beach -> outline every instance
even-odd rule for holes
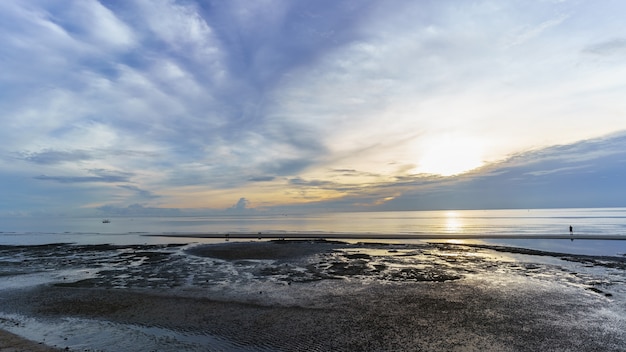
[[[61,351],[56,348],[52,348],[42,343],[37,343],[23,338],[17,335],[8,332],[0,329],[0,351],[5,352],[17,352],[21,351],[38,352],[56,352]]]
[[[32,341],[37,347],[84,351],[212,351],[393,351],[404,350],[427,351],[624,351],[626,342],[626,258],[576,255],[490,245],[443,243],[367,243],[301,239],[287,240],[161,245],[80,245],[0,246],[2,293],[0,304],[0,328]],[[2,335],[2,351],[9,351]]]

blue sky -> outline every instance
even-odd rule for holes
[[[37,1],[5,0],[0,3],[0,141],[0,215],[161,213],[228,211],[429,209],[566,206],[626,206],[620,180],[610,177],[624,173],[626,117],[626,3],[619,1],[224,1],[127,0]]]

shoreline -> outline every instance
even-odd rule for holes
[[[626,241],[626,235],[569,235],[565,234],[545,235],[525,235],[489,234],[485,235],[477,234],[440,234],[436,235],[428,234],[396,234],[374,233],[344,233],[322,232],[227,232],[219,233],[182,233],[142,234],[142,236],[149,237],[194,238],[219,239],[229,238],[234,239],[335,239],[339,240],[343,239],[386,240],[462,240],[485,239],[556,239],[591,240],[607,240]]]
[[[221,240],[231,241],[314,240],[333,240],[350,242],[371,241],[400,244],[405,243],[422,243],[426,242],[439,243],[474,244],[483,244],[489,246],[500,246],[524,248],[531,250],[579,255],[626,257],[626,236],[622,235],[507,235],[494,234],[480,235],[475,234],[465,235],[452,234],[448,235],[416,234],[359,233],[297,232],[230,232],[226,233],[180,233],[142,234],[143,238],[158,239],[169,239],[175,241],[194,240],[203,241],[207,243],[217,243]]]

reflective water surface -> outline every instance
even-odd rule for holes
[[[512,240],[489,240],[489,243],[523,246],[539,249],[601,255],[620,255],[626,253],[626,241],[564,241],[535,239],[529,240],[513,240],[517,236],[569,235],[569,226],[573,227],[575,235],[601,236],[616,235],[626,237],[626,208],[578,208],[571,209],[463,210],[384,212],[332,213],[312,214],[265,214],[240,216],[120,217],[110,218],[111,223],[103,223],[101,218],[0,218],[0,244],[42,244],[63,242],[85,244],[109,243],[118,244],[144,244],[202,242],[216,242],[209,239],[198,239],[146,237],[145,234],[187,234],[191,235],[213,233],[307,233],[400,234],[431,235],[434,239],[443,235],[450,236],[493,235],[510,236]]]

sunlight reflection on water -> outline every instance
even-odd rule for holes
[[[449,211],[445,213],[445,233],[464,233],[464,224],[462,218],[460,218],[457,212],[453,211]]]
[[[173,234],[181,236],[212,233],[217,234],[244,232],[252,233],[299,234],[313,233],[386,234],[432,235],[433,240],[442,235],[477,236],[526,236],[569,235],[569,226],[573,226],[575,235],[599,236],[606,235],[626,235],[626,208],[583,209],[466,210],[369,212],[300,214],[264,214],[240,216],[211,216],[149,217],[112,217],[111,223],[105,224],[98,218],[0,218],[0,244],[42,244],[63,242],[85,244],[147,244],[200,242],[207,243],[220,242],[219,239],[172,237],[146,237],[145,234]],[[524,241],[518,240],[508,243],[504,240],[488,242],[550,250],[574,251],[578,253],[615,255],[626,253],[626,241],[594,242],[575,241],[570,243],[533,239]]]

